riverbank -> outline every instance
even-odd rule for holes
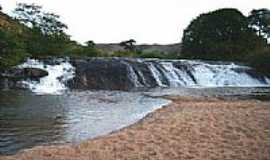
[[[241,159],[245,160],[250,159],[268,159],[270,156],[270,103],[252,100],[242,101],[229,101],[213,99],[203,99],[180,97],[169,97],[174,102],[167,106],[158,110],[136,124],[106,136],[87,141],[77,145],[72,145],[48,147],[36,147],[33,149],[27,150],[11,157],[2,157],[0,159],[15,160],[37,160],[80,160],[129,159],[201,159]]]

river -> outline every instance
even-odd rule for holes
[[[85,61],[78,61],[72,64],[65,60],[60,60],[56,63],[47,64],[36,60],[29,60],[18,67],[30,67],[44,69],[49,72],[47,76],[37,81],[26,80],[22,81],[27,90],[16,89],[3,91],[0,91],[0,155],[7,155],[14,154],[21,150],[41,145],[55,145],[67,143],[77,144],[85,140],[108,134],[135,123],[140,120],[148,114],[170,103],[170,101],[159,97],[176,95],[179,96],[192,96],[220,98],[229,100],[252,99],[270,101],[270,81],[269,77],[254,75],[247,66],[239,66],[232,63],[218,63],[216,64],[198,61],[183,61],[128,59],[95,59]],[[131,87],[139,89],[132,89],[127,91],[113,90],[115,88],[119,89]],[[73,79],[76,79],[72,87],[66,82]],[[82,86],[75,88],[76,83]],[[106,86],[105,90],[99,88]],[[85,87],[82,91],[80,87]],[[121,87],[125,85],[129,87]]]

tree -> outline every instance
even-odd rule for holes
[[[15,17],[20,22],[24,24],[33,29],[35,29],[39,30],[42,34],[52,36],[50,35],[57,36],[61,36],[64,34],[64,30],[68,28],[66,24],[62,23],[59,19],[60,19],[60,16],[53,13],[44,12],[42,11],[42,7],[38,5],[32,4],[19,3],[14,11]]]
[[[130,39],[130,40],[120,42],[120,46],[122,46],[126,49],[130,51],[134,51],[136,42],[134,39]]]
[[[27,51],[34,56],[35,55],[58,55],[64,52],[66,44],[70,41],[70,37],[65,33],[65,29],[67,29],[67,26],[59,20],[60,16],[55,14],[42,11],[42,7],[38,5],[33,4],[29,4],[19,3],[14,11],[15,18],[24,25],[28,26],[31,30],[31,34],[25,36],[27,47]]]
[[[29,27],[34,28],[39,27],[40,21],[42,19],[42,15],[41,11],[42,7],[38,5],[32,4],[18,3],[17,6],[14,11],[13,11],[15,15],[15,19],[16,19],[23,24],[24,24]]]
[[[239,11],[235,9],[220,9],[206,14],[202,14],[192,21],[189,26],[185,29],[182,41],[183,45],[182,51],[184,56],[191,58],[215,59],[224,60],[233,60],[238,58],[242,56],[251,50],[266,42],[262,41],[248,26],[248,21],[246,17]]]
[[[60,16],[53,13],[43,13],[43,14],[40,21],[40,26],[39,26],[43,34],[44,33],[46,35],[58,35],[56,36],[62,35],[64,34],[64,30],[68,28],[66,24],[63,23],[59,20]]]
[[[90,48],[94,48],[95,46],[95,45],[94,41],[90,40],[86,42],[85,41],[86,46]]]
[[[16,34],[12,32],[8,32],[7,30],[0,28],[0,71],[5,68],[10,66],[15,65],[23,59],[27,54],[25,51],[25,46],[23,42]]]
[[[270,38],[270,10],[268,9],[262,8],[264,9],[253,10],[251,11],[249,17],[248,15],[249,22],[249,26],[257,32],[259,36],[267,36],[265,37]]]

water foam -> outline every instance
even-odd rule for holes
[[[60,60],[55,64],[46,64],[43,62],[38,60],[32,59],[28,59],[26,62],[18,66],[20,68],[35,68],[42,69],[48,72],[48,76],[42,78],[38,81],[26,80],[22,82],[24,84],[33,92],[40,95],[47,94],[60,94],[64,91],[68,89],[65,83],[66,82],[71,79],[75,76],[75,69],[68,61],[64,60]]]
[[[146,59],[137,61],[137,63],[142,63],[147,64],[148,68],[152,74],[152,76],[156,82],[157,86],[160,87],[168,86],[169,87],[188,87],[186,88],[195,87],[232,87],[270,87],[270,78],[262,75],[257,75],[258,77],[254,76],[250,71],[254,72],[250,67],[242,65],[238,65],[234,63],[225,63],[221,62],[211,63],[199,61],[185,60],[148,60]],[[145,75],[137,74],[134,72],[129,76],[133,77],[133,83],[138,83],[137,79],[146,79]],[[132,70],[133,66],[129,63],[129,69]],[[168,82],[163,83],[165,78]]]

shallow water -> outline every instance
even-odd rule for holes
[[[67,92],[62,95],[38,95],[25,91],[0,91],[0,155],[14,154],[21,150],[41,145],[48,145],[68,143],[78,143],[84,140],[107,134],[111,132],[133,124],[151,112],[170,102],[170,101],[157,97],[169,95],[208,97],[214,97],[223,98],[231,100],[244,99],[254,99],[270,101],[270,88],[237,88],[172,88],[168,89],[162,88],[158,88],[142,92],[99,91],[94,92],[88,91],[77,91]]]
[[[22,92],[14,91],[12,92],[0,92],[0,155],[13,154],[20,150],[39,145],[46,145],[68,143],[78,143],[84,140],[109,133],[132,124],[141,119],[147,114],[170,102],[168,100],[153,98],[145,96],[138,92],[124,92],[110,91],[88,92],[70,92],[63,95],[59,95],[55,96],[51,95],[38,96],[28,92]]]
[[[270,87],[256,87],[258,88],[250,87],[214,87],[212,88],[158,88],[152,89],[147,92],[144,93],[147,95],[153,97],[160,97],[169,95],[170,96],[186,96],[205,97],[210,97],[223,99],[230,100],[252,100],[250,99],[265,101],[270,101]]]

